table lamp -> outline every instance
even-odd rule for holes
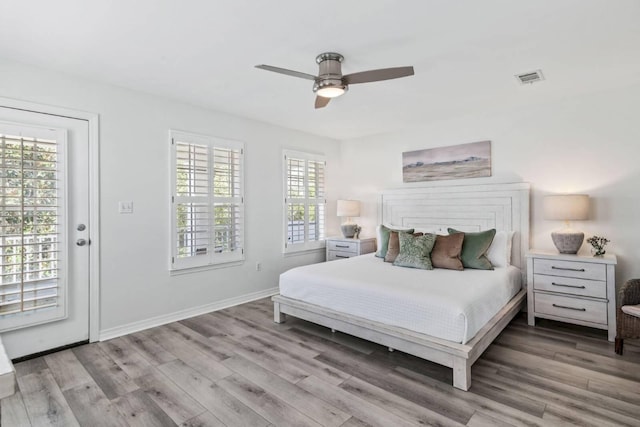
[[[551,236],[554,244],[560,253],[565,254],[576,254],[580,248],[584,240],[584,233],[570,228],[570,221],[581,220],[588,220],[589,200],[588,195],[580,194],[564,194],[562,195],[553,195],[545,196],[543,204],[544,212],[544,218],[547,220],[561,220],[565,222],[565,228],[561,230],[552,232]]]
[[[356,224],[352,222],[351,217],[360,217],[360,202],[355,200],[337,200],[337,217],[345,217],[347,218],[346,222],[341,225],[341,230],[345,238],[353,238],[359,231],[360,227]]]

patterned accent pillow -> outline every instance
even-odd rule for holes
[[[397,266],[415,268],[429,270],[433,269],[430,257],[430,254],[434,246],[436,239],[436,234],[425,234],[422,236],[416,236],[406,233],[399,233],[400,251],[393,265]]]
[[[383,261],[393,263],[397,257],[400,251],[399,239],[398,235],[402,233],[408,233],[405,231],[390,231],[387,252]],[[413,236],[421,236],[425,233],[414,233]]]
[[[487,257],[486,254],[493,241],[496,231],[495,229],[492,229],[479,232],[465,232],[461,255],[461,258],[464,268],[480,269],[485,270],[494,270],[493,266]],[[459,233],[459,231],[448,227],[449,234]]]

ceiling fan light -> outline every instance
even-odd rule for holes
[[[317,91],[317,95],[322,97],[329,98],[334,98],[342,95],[346,92],[345,87],[341,86],[329,86],[327,87],[319,88]]]

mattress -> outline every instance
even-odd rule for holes
[[[521,287],[521,273],[519,268],[511,266],[489,270],[471,270],[457,271],[444,269],[422,270],[394,266],[371,254],[341,260],[310,265],[292,269],[280,275],[280,295],[348,314],[463,344],[470,340],[510,300],[518,293]]]

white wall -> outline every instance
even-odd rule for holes
[[[465,184],[485,182],[530,182],[532,187],[531,210],[531,247],[543,249],[554,249],[550,236],[550,231],[562,227],[562,223],[542,220],[542,196],[549,193],[576,192],[590,194],[592,202],[590,220],[571,224],[576,228],[583,230],[586,236],[602,235],[612,240],[606,249],[618,255],[617,283],[640,275],[640,168],[640,121],[638,117],[638,101],[640,97],[640,84],[577,97],[506,110],[475,114],[453,120],[406,129],[393,134],[381,135],[342,142],[342,156],[345,166],[341,178],[347,185],[342,187],[340,197],[353,197],[365,201],[363,217],[357,222],[364,226],[363,235],[373,235],[377,220],[376,193],[382,189],[419,185]],[[493,176],[489,178],[412,184],[402,184],[401,157],[404,151],[459,144],[491,139]],[[581,249],[588,252],[589,246],[585,243]]]
[[[100,290],[101,310],[100,329],[113,331],[128,324],[275,287],[281,272],[294,266],[324,260],[324,252],[284,257],[282,253],[282,147],[324,152],[328,157],[327,190],[330,212],[335,210],[336,173],[339,169],[339,142],[212,111],[112,86],[97,84],[72,77],[0,60],[0,97],[11,98],[97,113],[100,117],[100,163],[101,269]],[[168,132],[170,128],[245,141],[246,260],[243,265],[175,276],[169,275],[169,155]],[[117,204],[121,199],[134,201],[134,214],[118,214]],[[328,214],[328,227],[335,228],[337,219]],[[262,271],[255,271],[258,260],[262,263]]]

